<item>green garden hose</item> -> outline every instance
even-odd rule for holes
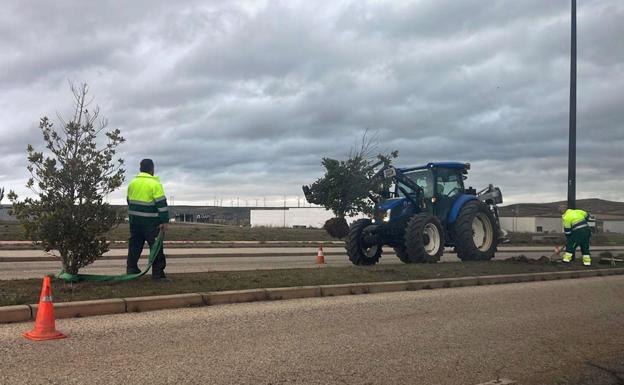
[[[162,248],[163,242],[163,234],[161,231],[150,249],[147,266],[142,272],[134,274],[116,275],[106,275],[84,274],[72,274],[62,271],[59,273],[58,278],[66,281],[67,282],[77,282],[86,281],[91,282],[114,281],[130,281],[145,275],[150,269],[156,257]]]

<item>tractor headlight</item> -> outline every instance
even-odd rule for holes
[[[388,222],[390,221],[391,211],[391,209],[389,209],[383,214],[382,219],[382,221],[387,223]]]

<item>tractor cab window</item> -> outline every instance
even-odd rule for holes
[[[395,197],[406,197],[406,193],[410,195],[414,195],[416,193],[410,187],[402,183],[398,183],[392,187],[396,188],[395,189]]]
[[[453,197],[460,194],[464,191],[462,174],[458,170],[448,169],[438,169],[436,179],[436,189],[439,196]]]
[[[424,194],[424,198],[429,198],[433,197],[433,181],[432,174],[430,170],[419,170],[410,172],[403,174],[407,177],[414,183],[423,189]],[[414,193],[414,191],[406,185],[400,183],[401,187],[409,193]],[[405,196],[399,189],[396,193],[400,196]]]

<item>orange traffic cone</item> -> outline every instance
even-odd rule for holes
[[[323,246],[322,242],[319,246],[316,259],[316,263],[321,265],[326,263],[325,262],[323,251]]]
[[[50,277],[46,276],[43,281],[42,289],[34,328],[31,332],[23,333],[23,336],[29,339],[37,341],[66,338],[66,336],[55,329],[55,322]]]

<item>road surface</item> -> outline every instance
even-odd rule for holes
[[[248,270],[265,269],[308,268],[316,268],[316,250],[307,248],[307,256],[297,255],[288,255],[283,253],[285,249],[279,249],[277,253],[270,256],[244,256],[233,249],[224,249],[232,252],[234,256],[228,257],[224,256],[218,257],[208,254],[195,254],[193,258],[183,258],[181,254],[172,254],[172,252],[184,251],[182,249],[171,249],[167,251],[168,256],[166,272],[171,273]],[[60,261],[39,261],[37,262],[0,262],[0,280],[31,278],[39,278],[47,274],[57,274],[60,269]],[[100,274],[112,275],[125,273],[125,259],[102,259],[81,270],[81,273]],[[326,265],[331,266],[352,266],[343,249],[336,248],[338,255],[332,254],[325,257]],[[390,249],[383,254],[380,263],[384,265],[393,264],[402,264]],[[521,254],[517,251],[498,252],[495,259],[504,259]],[[553,252],[537,251],[521,253],[529,257],[538,258],[544,255],[549,255]],[[442,257],[442,262],[459,262],[455,254],[447,253]],[[193,249],[194,253],[208,251],[215,249]],[[141,258],[140,263],[144,263],[148,258]],[[331,248],[327,252],[331,253],[335,250]]]
[[[0,384],[413,384],[478,384],[501,377],[516,380],[520,384],[618,384],[608,371],[624,370],[624,276],[608,277],[411,292],[242,304],[62,320],[57,321],[58,329],[68,334],[68,339],[36,343],[22,338],[20,333],[31,328],[33,323],[0,325]]]
[[[173,273],[270,269],[305,268],[313,268],[318,267],[315,263],[317,250],[312,247],[290,248],[242,248],[166,249],[168,257],[166,272]],[[47,274],[57,274],[60,269],[60,261],[12,262],[2,262],[2,258],[10,257],[14,260],[27,260],[32,257],[38,258],[45,255],[43,252],[34,250],[0,250],[0,280],[12,279],[39,278]],[[81,273],[112,275],[125,273],[125,259],[118,259],[126,254],[126,250],[113,250],[107,255],[117,259],[102,259],[81,270]],[[536,247],[528,247],[503,247],[496,255],[495,259],[501,260],[521,254],[534,258],[552,255],[552,250]],[[350,262],[342,247],[325,248],[326,255],[325,260],[328,266],[351,266]],[[390,248],[386,248],[381,260],[380,264],[402,264]],[[455,254],[447,250],[440,261],[444,262],[460,262]],[[609,250],[623,250],[623,247],[613,247]],[[141,258],[140,263],[145,263],[147,258]],[[193,258],[183,258],[188,254]],[[593,255],[597,256],[598,251]]]
[[[300,255],[311,255],[316,256],[317,251],[317,247],[242,247],[178,248],[164,246],[168,256],[182,256],[187,255],[213,257],[216,256],[235,256],[247,254],[265,254],[287,256]],[[498,246],[499,253],[517,255],[521,253],[540,254],[549,254],[553,252],[553,247],[537,246]],[[49,257],[49,254],[41,250],[19,250],[2,249],[0,252],[0,259],[9,257],[12,258],[42,258]],[[618,246],[596,246],[592,247],[592,252],[597,253],[604,251],[610,251],[616,253],[624,252],[624,245]],[[127,249],[113,249],[103,255],[106,257],[115,258],[127,255]],[[345,254],[344,246],[324,247],[325,253],[336,253]],[[455,256],[451,247],[445,249],[445,255]],[[383,246],[386,253],[394,256],[391,247]],[[149,250],[145,247],[142,255],[147,255]]]

